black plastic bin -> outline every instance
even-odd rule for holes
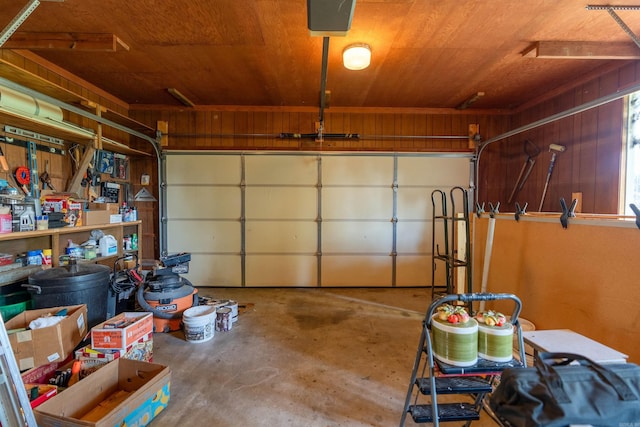
[[[29,275],[28,284],[22,286],[27,288],[31,294],[33,308],[36,309],[83,304],[87,305],[88,324],[90,328],[106,320],[109,291],[111,269],[103,265],[88,263],[77,264],[73,259],[69,265],[40,271]]]

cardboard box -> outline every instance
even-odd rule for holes
[[[36,388],[38,389],[38,396],[34,399],[30,401],[30,405],[32,409],[38,406],[48,400],[52,397],[57,394],[58,389],[56,385],[30,384],[24,384],[28,397],[31,394],[33,389]]]
[[[91,347],[98,350],[125,349],[146,335],[153,333],[153,317],[152,313],[144,312],[123,312],[106,321],[99,324],[91,329]]]
[[[89,203],[88,205],[88,209],[91,210],[106,210],[111,214],[119,214],[120,212],[120,207],[118,203]]]
[[[77,345],[81,342],[88,332],[87,315],[87,308],[86,304],[72,306],[48,308],[35,310],[27,310],[17,315],[5,323],[6,331],[17,330],[16,332],[9,333],[8,337],[20,371],[66,359],[74,350]],[[68,309],[67,317],[57,324],[52,326],[32,330],[28,329],[29,323],[33,320],[43,316],[52,315],[63,309]]]
[[[61,367],[73,361],[73,353],[69,357],[64,360],[38,366],[25,371],[21,372],[21,376],[23,383],[27,383],[48,384],[49,379],[55,375],[56,370]]]
[[[146,425],[168,405],[170,397],[170,386],[171,372],[168,366],[121,358],[107,364],[87,378],[80,381],[34,409],[34,414],[39,427],[75,426],[80,427],[102,427]]]
[[[75,359],[81,362],[80,378],[83,378],[94,372],[108,363],[119,358],[124,358],[149,362],[153,362],[153,332],[141,338],[136,342],[132,344],[125,349],[109,350],[97,350],[87,346],[75,351]]]
[[[110,223],[110,215],[109,211],[105,210],[89,210],[84,212],[84,225],[101,225]]]

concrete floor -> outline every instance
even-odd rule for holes
[[[152,423],[153,427],[174,426],[394,426],[399,424],[421,332],[421,321],[432,297],[430,289],[266,289],[244,288],[199,288],[199,294],[219,299],[232,299],[240,303],[240,316],[230,332],[217,332],[211,341],[199,343],[187,342],[182,332],[154,334],[154,362],[170,366],[172,370],[171,399],[168,407]],[[480,427],[496,425],[484,414],[482,419],[471,425]],[[414,425],[409,416],[407,425]]]

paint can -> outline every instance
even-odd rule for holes
[[[215,308],[208,306],[197,306],[186,309],[183,313],[183,330],[185,335],[185,339],[189,342],[199,343],[209,341],[214,337],[215,331],[215,325],[216,313]]]
[[[221,307],[216,310],[216,315],[215,330],[223,332],[230,331],[232,328],[232,317],[231,312],[232,312],[231,308],[227,307]]]
[[[237,301],[232,300],[228,300],[227,304],[224,306],[231,308],[231,313],[232,323],[233,323],[237,322],[238,318],[238,305]]]

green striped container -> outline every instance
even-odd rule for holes
[[[454,324],[440,320],[435,315],[432,319],[432,326],[433,348],[434,357],[442,362],[455,366],[466,367],[476,365],[478,356],[478,322],[472,318],[467,322],[463,324],[458,323]]]
[[[499,362],[508,362],[512,360],[513,354],[513,324],[507,323],[502,326],[490,326],[483,323],[479,323],[478,328],[478,355],[482,358],[492,361]]]

